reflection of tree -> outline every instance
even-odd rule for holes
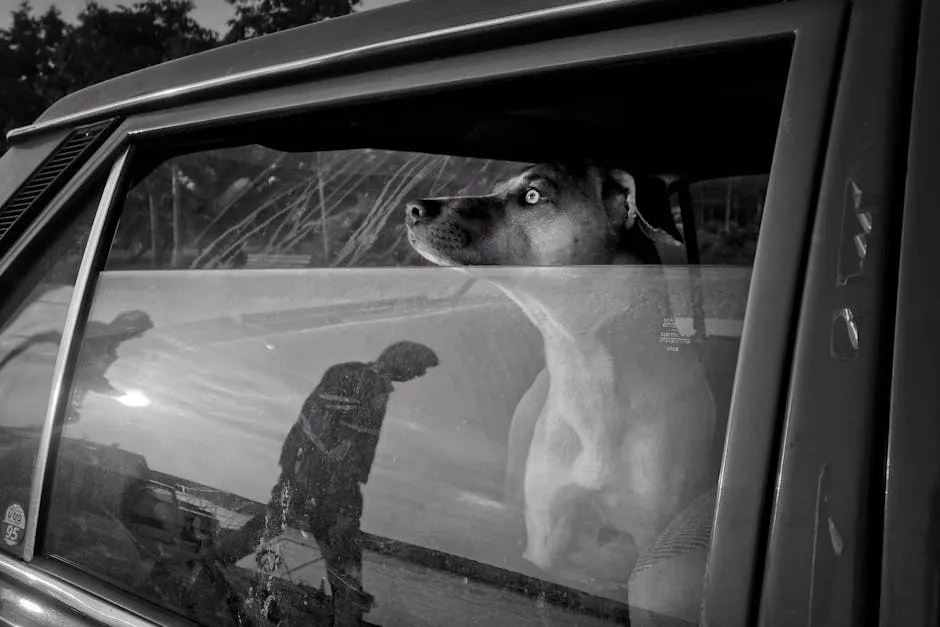
[[[366,149],[308,153],[280,153],[256,145],[181,156],[160,166],[131,191],[114,246],[121,258],[111,260],[112,265],[193,268],[213,268],[244,264],[250,255],[260,266],[390,266],[422,263],[406,241],[403,221],[397,218],[406,199],[413,197],[487,191],[513,164],[448,156]],[[175,264],[167,248],[177,241]]]
[[[229,21],[230,31],[225,39],[225,43],[249,38],[323,20],[350,14],[361,0],[226,0],[234,7],[235,17]]]
[[[325,186],[324,182],[326,165],[322,163],[322,156],[318,152],[316,160],[316,174],[318,198],[320,213],[320,222],[322,233],[323,259],[328,263],[330,259],[330,236],[327,225],[327,206],[324,192]]]
[[[756,250],[756,246],[768,181],[768,176],[757,176],[731,177],[693,183],[690,187],[695,224],[699,226],[697,236],[702,263],[713,264],[750,265]]]

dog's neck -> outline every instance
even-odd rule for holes
[[[472,273],[496,286],[518,305],[541,333],[544,343],[545,366],[549,377],[547,396],[539,418],[544,429],[558,433],[569,431],[577,436],[569,450],[578,451],[577,458],[567,460],[572,470],[570,481],[588,489],[599,489],[609,481],[616,466],[620,444],[633,423],[630,406],[643,404],[651,379],[662,374],[655,368],[657,351],[663,355],[664,348],[658,344],[664,311],[669,307],[659,266],[598,266],[593,267],[487,268]]]
[[[660,268],[651,266],[581,266],[577,267],[472,267],[467,272],[496,286],[518,305],[548,341],[576,343],[586,349],[606,344],[603,329],[614,318],[621,317],[643,326],[661,323],[661,317],[667,306],[664,300],[663,278],[657,274]]]

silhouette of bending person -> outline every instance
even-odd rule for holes
[[[78,419],[78,412],[87,393],[92,392],[107,396],[120,396],[122,392],[114,388],[105,373],[118,358],[118,348],[122,343],[141,336],[154,326],[148,314],[139,310],[121,312],[109,324],[90,320],[87,324],[79,357],[73,391],[73,407],[68,419],[71,423]]]
[[[102,395],[115,396],[122,393],[112,386],[106,375],[106,371],[118,358],[118,347],[124,342],[141,336],[155,326],[147,313],[139,310],[129,310],[119,314],[110,322],[89,321],[86,325],[68,412],[66,418],[66,422],[75,422],[79,420],[82,403],[87,392],[94,392]],[[13,360],[34,345],[44,343],[59,344],[61,340],[61,331],[46,331],[31,334],[0,359],[0,371]]]
[[[334,625],[358,625],[362,617],[372,606],[373,598],[362,589],[362,553],[359,528],[363,505],[361,485],[368,482],[393,382],[406,382],[424,375],[428,369],[440,363],[434,351],[421,343],[402,341],[390,345],[372,363],[348,362],[331,366],[304,403],[299,417],[286,436],[280,458],[281,474],[272,491],[262,545],[284,531],[290,522],[312,534],[325,561],[334,607]],[[258,556],[262,572],[270,575],[277,566],[278,555],[261,551]]]

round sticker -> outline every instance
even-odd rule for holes
[[[6,508],[2,521],[2,526],[0,526],[0,530],[4,543],[10,546],[17,546],[22,541],[25,529],[26,517],[23,507],[17,503],[13,503]]]

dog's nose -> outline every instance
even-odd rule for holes
[[[409,202],[406,207],[406,216],[413,222],[417,222],[432,219],[441,213],[441,205],[439,201],[428,199]]]

